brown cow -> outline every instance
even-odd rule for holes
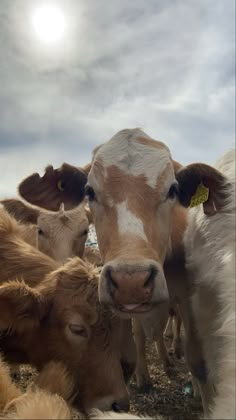
[[[97,272],[92,266],[78,258],[74,258],[62,267],[51,273],[36,288],[31,288],[22,281],[11,281],[3,284],[0,288],[0,328],[7,332],[1,336],[0,347],[4,354],[7,361],[17,363],[29,363],[36,367],[42,372],[46,364],[51,361],[61,361],[72,375],[74,381],[75,403],[85,411],[93,407],[107,409],[128,410],[128,395],[124,379],[123,368],[128,379],[130,372],[134,367],[135,360],[133,356],[135,352],[131,331],[130,321],[120,319],[112,314],[106,306],[98,304],[97,279]]]

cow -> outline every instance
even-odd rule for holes
[[[130,321],[123,320],[113,315],[107,307],[98,303],[97,269],[76,256],[66,264],[49,274],[36,286],[32,288],[22,280],[14,280],[3,283],[0,287],[0,328],[2,332],[0,343],[0,348],[7,362],[14,363],[28,363],[36,367],[42,376],[50,361],[59,361],[63,363],[73,377],[74,385],[74,403],[85,411],[93,407],[103,409],[128,410],[128,394],[125,382],[128,380],[135,366],[135,348],[132,338]]]
[[[235,233],[236,229],[235,202],[235,149],[227,153],[216,163],[215,168],[208,168],[200,164],[195,164],[185,167],[179,175],[179,183],[186,186],[185,190],[187,195],[196,177],[204,177],[204,184],[209,184],[209,203],[189,209],[188,223],[184,238],[186,261],[186,266],[194,283],[194,291],[192,297],[192,304],[197,330],[201,338],[208,374],[208,379],[217,395],[212,394],[209,404],[211,408],[210,419],[235,419],[236,415],[235,402],[235,281]]]
[[[1,201],[2,206],[18,221],[21,222],[22,230],[24,226],[25,240],[32,245],[36,246],[41,251],[58,261],[63,262],[68,258],[74,256],[83,256],[85,249],[85,244],[91,220],[90,212],[86,207],[86,202],[82,203],[74,209],[69,211],[64,211],[64,205],[62,202],[57,212],[52,212],[31,206],[18,199],[7,199]]]

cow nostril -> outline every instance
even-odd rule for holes
[[[114,402],[111,407],[114,412],[125,412],[129,411],[130,407],[129,400],[125,399],[123,399],[118,402]]]
[[[156,270],[153,268],[151,268],[150,273],[148,277],[143,286],[144,288],[148,288],[152,286],[153,286],[155,275],[156,277]]]
[[[111,407],[114,412],[121,412],[122,411],[118,403],[114,402]]]

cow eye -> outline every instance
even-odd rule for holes
[[[85,194],[88,198],[89,201],[94,201],[96,197],[95,193],[92,187],[88,185],[86,185],[85,188]]]
[[[69,326],[70,331],[74,334],[81,337],[88,338],[88,332],[86,328],[85,327],[85,326],[78,324],[70,323]]]
[[[172,199],[172,200],[176,198],[178,196],[179,190],[178,185],[177,183],[173,183],[170,188],[167,195],[167,199]]]
[[[57,187],[60,191],[64,191],[65,189],[65,183],[61,180],[60,179],[57,183]]]
[[[40,228],[38,228],[38,234],[40,235],[44,235],[44,233],[42,229]]]
[[[83,231],[85,232],[82,233],[82,237],[83,236],[88,234],[88,230],[87,229]]]

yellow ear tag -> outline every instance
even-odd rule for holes
[[[192,197],[190,203],[189,207],[191,208],[199,205],[202,204],[208,200],[209,194],[209,188],[205,187],[203,184],[199,184],[195,193]]]

